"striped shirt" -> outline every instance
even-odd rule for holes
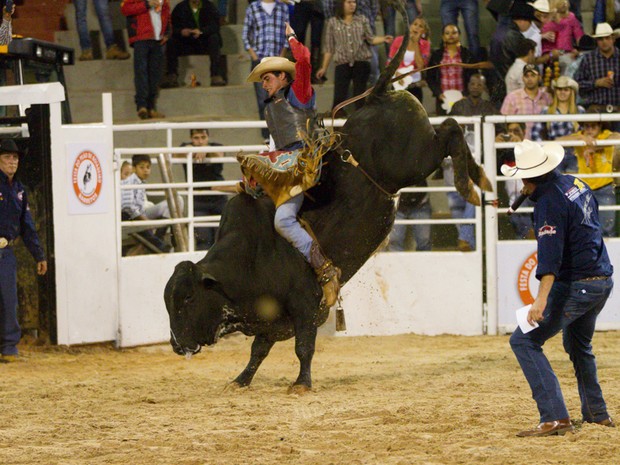
[[[284,48],[290,47],[285,36],[285,23],[289,21],[289,13],[287,5],[278,1],[275,2],[275,7],[270,15],[262,7],[261,0],[256,0],[247,6],[242,35],[245,50],[249,50],[251,47],[258,56],[259,60],[265,57],[275,56],[279,56]]]
[[[12,38],[12,22],[7,20],[3,19],[0,28],[0,45],[7,45],[11,42]]]
[[[347,63],[351,65],[356,61],[369,61],[372,55],[369,43],[371,43],[373,36],[368,19],[364,16],[359,14],[355,14],[351,23],[347,24],[342,19],[335,17],[330,18],[326,24],[324,40],[323,44],[324,48],[324,53],[329,53],[333,54],[333,60],[336,66]]]
[[[609,58],[605,58],[598,48],[585,55],[574,78],[579,85],[579,95],[584,98],[587,104],[612,105],[616,106],[620,105],[620,51],[614,47],[614,54]],[[595,81],[600,78],[607,77],[610,71],[614,73],[614,86],[610,89],[595,86]]]
[[[375,24],[379,9],[379,2],[376,0],[358,0],[356,3],[356,8],[355,13],[365,16],[369,21],[373,32],[376,32]],[[335,16],[335,0],[323,0],[323,9],[325,20]]]
[[[121,190],[121,211],[127,214],[132,220],[145,213],[145,205],[147,200],[146,191],[145,189],[134,189],[130,190]],[[121,185],[140,185],[145,183],[134,173],[126,179],[121,181]]]

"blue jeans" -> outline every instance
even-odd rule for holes
[[[259,116],[260,120],[265,120],[265,106],[266,108],[265,100],[267,100],[269,96],[267,92],[262,88],[262,82],[255,82],[254,87],[257,101]],[[269,133],[268,129],[264,128],[261,131],[262,136],[265,140],[269,138]],[[255,68],[260,62],[260,59],[256,61],[252,61],[251,66],[251,70]]]
[[[310,263],[310,253],[313,241],[312,237],[303,228],[297,219],[297,214],[301,207],[304,199],[304,194],[302,193],[293,197],[281,205],[276,209],[274,221],[274,226],[277,232],[302,253],[306,260]]]
[[[593,191],[593,194],[600,206],[616,206],[616,199],[614,185],[615,184],[611,183]],[[599,218],[603,232],[603,237],[614,237],[615,235],[616,211],[610,210],[612,211],[599,211]]]
[[[109,9],[109,0],[92,0],[94,4],[96,13],[99,21],[101,31],[103,35],[105,44],[108,48],[114,44],[114,37],[111,17]],[[87,0],[74,0],[76,25],[78,31],[80,46],[82,50],[91,49],[92,47],[87,22]]]
[[[149,110],[156,108],[155,104],[163,68],[163,48],[159,41],[155,40],[134,41],[134,81],[136,93],[135,98],[135,102],[138,110],[143,107]]]
[[[449,24],[453,24],[458,25],[458,13],[461,12],[465,26],[468,42],[468,46],[475,60],[480,59],[479,19],[478,6],[478,0],[441,0],[440,10],[440,14],[442,22],[442,26]]]
[[[17,314],[17,264],[15,255],[11,248],[0,249],[0,353],[3,355],[15,355],[19,352],[16,347],[21,337],[21,331],[18,323]]]
[[[467,201],[457,192],[448,192],[448,202],[451,213],[451,217],[457,219],[462,219],[475,218],[475,206]],[[465,241],[469,244],[472,250],[475,250],[476,245],[475,240],[475,224],[461,224],[456,226],[458,233],[458,239]]]
[[[390,233],[388,251],[403,251],[407,250],[405,246],[407,231],[411,228],[415,238],[417,251],[431,251],[431,224],[421,224],[419,225],[395,225]],[[431,218],[432,213],[430,203],[427,202],[417,207],[405,207],[399,206],[396,215],[396,219],[413,219],[418,220]]]
[[[548,302],[543,314],[544,318],[536,329],[524,335],[518,326],[510,339],[511,347],[531,388],[533,397],[540,413],[540,421],[545,422],[568,418],[569,414],[566,408],[558,380],[542,350],[543,343],[563,330],[563,345],[573,364],[581,402],[582,420],[590,422],[599,422],[609,417],[597,376],[597,368],[591,344],[597,317],[603,308],[613,288],[613,279],[606,280],[562,282],[555,282],[549,295]]]

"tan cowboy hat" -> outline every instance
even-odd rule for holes
[[[605,23],[600,23],[596,25],[595,35],[594,33],[592,36],[594,38],[602,38],[607,37],[613,35],[614,32],[612,28],[609,23],[603,22]]]
[[[295,64],[291,61],[283,57],[265,57],[260,62],[250,73],[246,80],[248,82],[261,82],[261,76],[268,72],[285,72],[290,74],[293,79],[295,78]]]
[[[501,172],[505,176],[517,179],[530,178],[541,176],[551,171],[555,168],[563,161],[564,155],[564,148],[559,143],[553,142],[549,142],[542,145],[536,142],[525,139],[522,143],[517,143],[514,149],[515,159],[515,166],[502,165]]]
[[[574,80],[567,76],[563,75],[558,78],[552,82],[552,89],[561,88],[569,88],[573,89],[576,94],[579,88],[578,83]]]
[[[537,0],[531,5],[534,9],[543,13],[548,13],[550,12],[550,8],[549,1],[547,0]]]

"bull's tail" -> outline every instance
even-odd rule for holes
[[[406,51],[409,40],[409,28],[406,27],[402,43],[395,56],[391,60],[388,66],[386,66],[380,75],[369,96],[368,99],[372,99],[373,97],[382,95],[386,93],[391,80],[403,59]],[[404,2],[403,0],[388,0],[388,4],[394,8],[402,16],[405,21],[405,24],[409,24]]]

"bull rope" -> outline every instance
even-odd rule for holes
[[[411,74],[422,72],[432,69],[448,66],[455,66],[467,69],[493,69],[493,64],[487,60],[483,62],[473,63],[444,63],[420,69],[415,69],[407,73],[402,74],[392,78],[387,84],[391,84],[398,81]],[[335,116],[339,110],[369,95],[376,87],[372,86],[363,93],[338,104],[332,111],[332,127],[333,127]]]

